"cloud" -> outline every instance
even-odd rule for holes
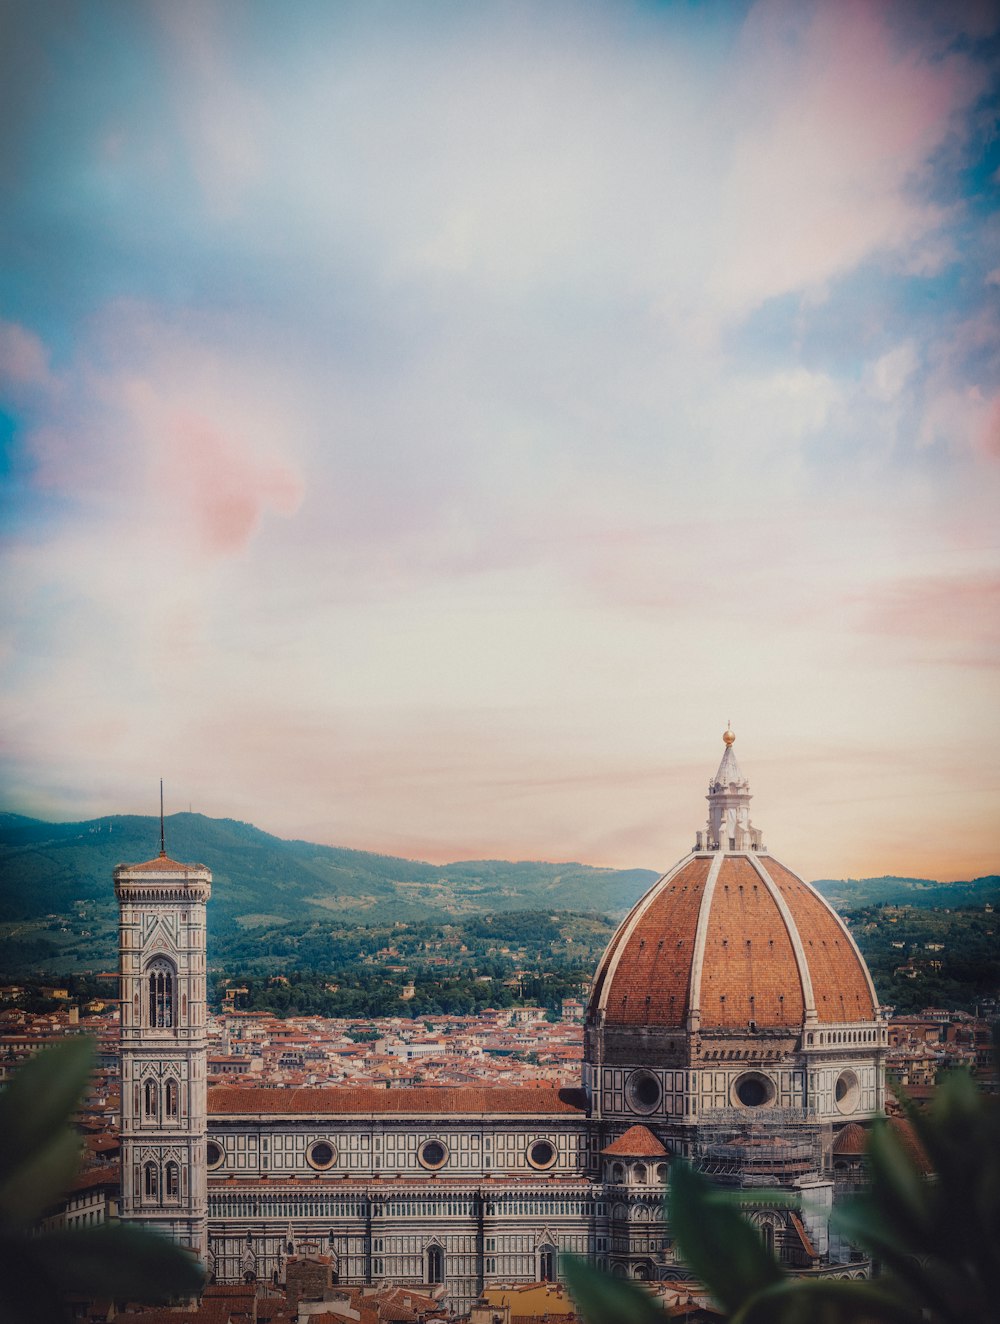
[[[876,399],[886,402],[898,399],[911,380],[918,367],[918,358],[916,349],[912,342],[907,342],[893,348],[880,356],[869,368],[869,388]]]
[[[54,383],[49,364],[49,356],[40,338],[23,326],[8,322],[0,322],[0,388],[19,394],[27,388],[51,389]]]
[[[180,414],[170,427],[165,455],[161,458],[162,484],[190,514],[202,546],[208,553],[227,554],[244,549],[259,524],[264,511],[269,507],[285,515],[294,513],[302,499],[301,481],[290,469],[280,465],[262,467],[247,459],[238,440],[225,436],[206,419],[196,415]]]
[[[838,859],[882,851],[897,777],[919,750],[905,713],[929,712],[926,746],[951,767],[993,711],[999,334],[991,306],[996,232],[968,172],[981,164],[980,99],[995,76],[979,13],[908,22],[909,7],[762,2],[707,18],[682,6],[417,7],[399,12],[306,5],[288,13],[206,4],[136,9],[112,41],[42,38],[51,96],[21,99],[17,187],[4,196],[0,249],[11,269],[0,347],[21,518],[5,544],[3,670],[11,794],[19,807],[134,807],[152,758],[207,811],[261,818],[274,829],[443,858],[480,853],[598,856],[607,863],[666,863],[690,844],[721,724],[742,710],[741,748],[775,754],[757,763],[776,833],[793,865],[831,872],[816,806],[836,806]],[[931,853],[948,833],[937,780],[907,781],[910,843]],[[976,826],[994,783],[967,777],[963,835],[985,859],[995,839]]]
[[[976,576],[932,576],[904,579],[880,585],[864,603],[863,628],[869,632],[919,641],[924,647],[922,655],[940,656],[955,657],[964,664],[995,667],[1000,645],[1000,576],[984,574]]]

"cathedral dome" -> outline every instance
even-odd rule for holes
[[[870,1024],[877,1016],[877,1000],[868,970],[841,918],[811,886],[767,853],[749,819],[749,786],[735,762],[732,732],[726,731],[723,761],[709,788],[710,819],[693,852],[655,883],[618,928],[597,969],[587,1012],[587,1022],[625,1029],[750,1030],[785,1029],[795,1034],[808,1025]]]

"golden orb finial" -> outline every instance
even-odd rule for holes
[[[731,729],[731,724],[727,722],[727,728],[722,737],[727,748],[732,746],[736,738],[734,733]]]

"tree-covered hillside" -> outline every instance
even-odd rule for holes
[[[648,870],[617,871],[580,865],[531,862],[475,861],[437,865],[275,837],[249,824],[182,812],[166,819],[167,853],[176,860],[204,863],[213,873],[212,923],[224,926],[238,919],[244,924],[325,914],[353,922],[430,918],[508,910],[558,908],[622,914],[657,876]],[[52,824],[8,814],[0,816],[0,862],[6,883],[0,902],[0,920],[34,919],[47,914],[69,915],[77,901],[102,902],[110,896],[115,864],[145,860],[158,853],[159,821],[148,817],[115,816],[82,823]]]

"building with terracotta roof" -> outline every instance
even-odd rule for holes
[[[199,1250],[217,1281],[285,1281],[290,1263],[321,1256],[332,1286],[407,1284],[463,1312],[492,1285],[556,1280],[560,1254],[572,1252],[636,1280],[684,1280],[663,1215],[662,1194],[672,1156],[683,1155],[718,1181],[764,1191],[780,1185],[801,1195],[797,1212],[761,1200],[748,1208],[764,1239],[791,1268],[856,1277],[866,1269],[828,1235],[836,1158],[856,1162],[857,1132],[884,1111],[885,1026],[867,969],[846,927],[814,889],[769,854],[749,812],[751,795],[726,730],[724,756],[708,791],[708,818],[690,853],[657,881],[620,925],[598,966],[585,1013],[581,1083],[406,1085],[391,1078],[399,1063],[383,1053],[351,1067],[354,1084],[315,1086],[288,1072],[283,1086],[223,1082],[205,1092],[204,909],[212,879],[205,867],[159,859],[115,870],[121,912],[123,1216],[152,1224]],[[287,1044],[305,1042],[295,1027],[285,1026]]]

